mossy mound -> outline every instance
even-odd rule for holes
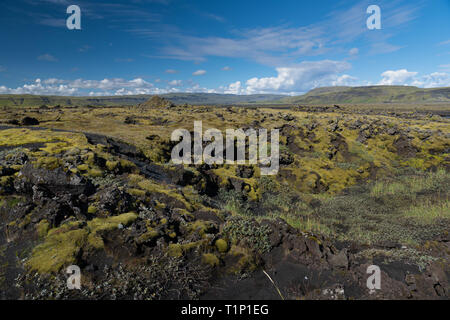
[[[144,108],[164,108],[171,107],[175,106],[170,100],[163,98],[159,96],[155,95],[147,101],[139,105],[139,107]]]

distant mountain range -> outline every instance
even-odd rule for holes
[[[423,89],[410,86],[366,86],[364,87],[326,87],[314,89],[304,95],[284,98],[279,101],[280,103],[293,104],[332,104],[336,103],[345,104],[391,103],[431,103],[436,102],[450,103],[450,87],[442,88]]]
[[[306,94],[298,96],[291,96],[267,94],[247,95],[218,94],[210,93],[174,93],[159,95],[178,105],[186,104],[195,105],[222,105],[245,104],[281,104],[285,105],[312,104],[349,104],[390,103],[450,103],[450,87],[442,88],[423,89],[410,86],[366,86],[364,87],[325,87],[314,89]],[[52,106],[58,105],[65,106],[128,106],[140,104],[150,99],[152,95],[115,96],[97,97],[76,97],[29,95],[0,95],[0,106],[39,106],[43,105]]]
[[[133,95],[121,96],[87,97],[61,96],[22,95],[0,95],[0,107],[5,106],[39,106],[43,105],[52,106],[58,105],[65,106],[128,106],[140,104],[150,99],[153,95]],[[222,105],[243,104],[264,103],[276,101],[286,97],[285,95],[274,95],[268,94],[246,95],[218,94],[207,93],[172,93],[168,94],[163,94],[159,96],[167,99],[177,105],[189,104],[192,105]]]

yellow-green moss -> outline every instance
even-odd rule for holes
[[[236,259],[237,257],[237,262],[228,269],[228,272],[234,274],[239,274],[243,272],[251,272],[257,270],[257,263],[255,259],[249,249],[240,247],[235,245],[233,245],[230,250],[228,254]]]
[[[65,228],[54,230],[48,234],[44,242],[33,249],[31,258],[26,262],[26,266],[31,270],[41,273],[48,273],[57,272],[63,268],[75,263],[79,251],[86,240],[88,233],[86,229],[65,230]]]
[[[97,168],[93,168],[89,170],[88,171],[88,175],[92,177],[102,177],[103,175],[103,171],[101,169]]]
[[[96,206],[90,205],[88,208],[88,213],[94,215],[92,214],[96,214],[98,212],[98,208]]]
[[[138,238],[138,242],[141,243],[146,242],[155,238],[159,236],[159,232],[151,227],[147,229],[147,231]]]
[[[134,196],[139,197],[144,197],[146,193],[144,190],[142,190],[134,188],[130,188],[126,191],[128,191],[128,193]]]
[[[55,157],[39,157],[34,163],[36,167],[43,168],[50,170],[53,170],[59,167],[61,167],[62,163],[63,162],[59,159]]]
[[[87,171],[89,170],[89,166],[86,164],[80,164],[82,165],[78,165],[77,168],[78,170],[83,171]]]
[[[107,161],[106,163],[106,167],[109,171],[113,171],[114,170],[118,167],[119,163],[118,161]]]
[[[36,228],[37,228],[38,236],[41,238],[43,238],[48,235],[47,234],[50,228],[50,225],[48,221],[44,219],[40,221]]]
[[[205,264],[210,265],[208,266],[214,267],[218,266],[220,262],[217,256],[213,254],[209,253],[205,253],[207,254],[203,254],[202,258],[202,262]]]
[[[101,231],[110,231],[118,228],[119,224],[127,226],[137,219],[138,215],[134,212],[130,212],[115,216],[104,218],[96,218],[88,222],[89,235],[88,239],[89,245],[95,249],[99,249],[104,246],[102,238],[97,234]]]
[[[172,257],[179,258],[183,255],[183,251],[182,248],[180,244],[169,244],[168,250],[168,254]]]
[[[214,225],[212,222],[208,221],[201,220],[197,220],[192,223],[189,223],[187,226],[188,232],[192,233],[196,233],[203,237],[208,233],[208,232]]]
[[[168,249],[168,254],[173,257],[179,258],[184,254],[201,247],[206,247],[205,241],[204,240],[200,240],[200,241],[184,243],[182,244],[177,243],[175,244],[169,244]]]
[[[218,239],[215,243],[215,245],[219,252],[223,253],[227,251],[228,249],[228,245],[226,241],[222,239]]]

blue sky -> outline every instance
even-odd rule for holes
[[[278,1],[232,0],[225,1],[167,0],[92,1],[80,0],[2,0],[0,8],[0,93],[74,95],[155,94],[169,92],[209,92],[243,94],[265,93],[300,94],[320,86],[393,84],[426,87],[450,86],[450,0],[416,1],[391,0],[387,1],[315,1],[283,0]],[[67,30],[66,19],[70,16],[66,12],[68,5],[78,5],[81,10],[81,30]],[[369,30],[366,25],[368,5],[378,5],[381,10],[381,30]]]

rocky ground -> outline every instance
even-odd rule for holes
[[[51,108],[5,109],[0,114],[0,217],[0,298],[5,299],[448,299],[450,292],[449,180],[450,121],[439,116],[408,112],[393,114],[350,113],[337,106],[311,110],[298,107],[287,110],[201,107],[149,106],[144,105],[133,108]],[[202,120],[205,128],[280,128],[280,170],[278,176],[262,177],[257,166],[183,166],[170,164],[170,132],[177,127],[191,129],[194,120]],[[67,290],[65,268],[73,263],[82,269],[82,290]],[[367,267],[374,264],[381,268],[381,290],[371,291],[366,287]]]

